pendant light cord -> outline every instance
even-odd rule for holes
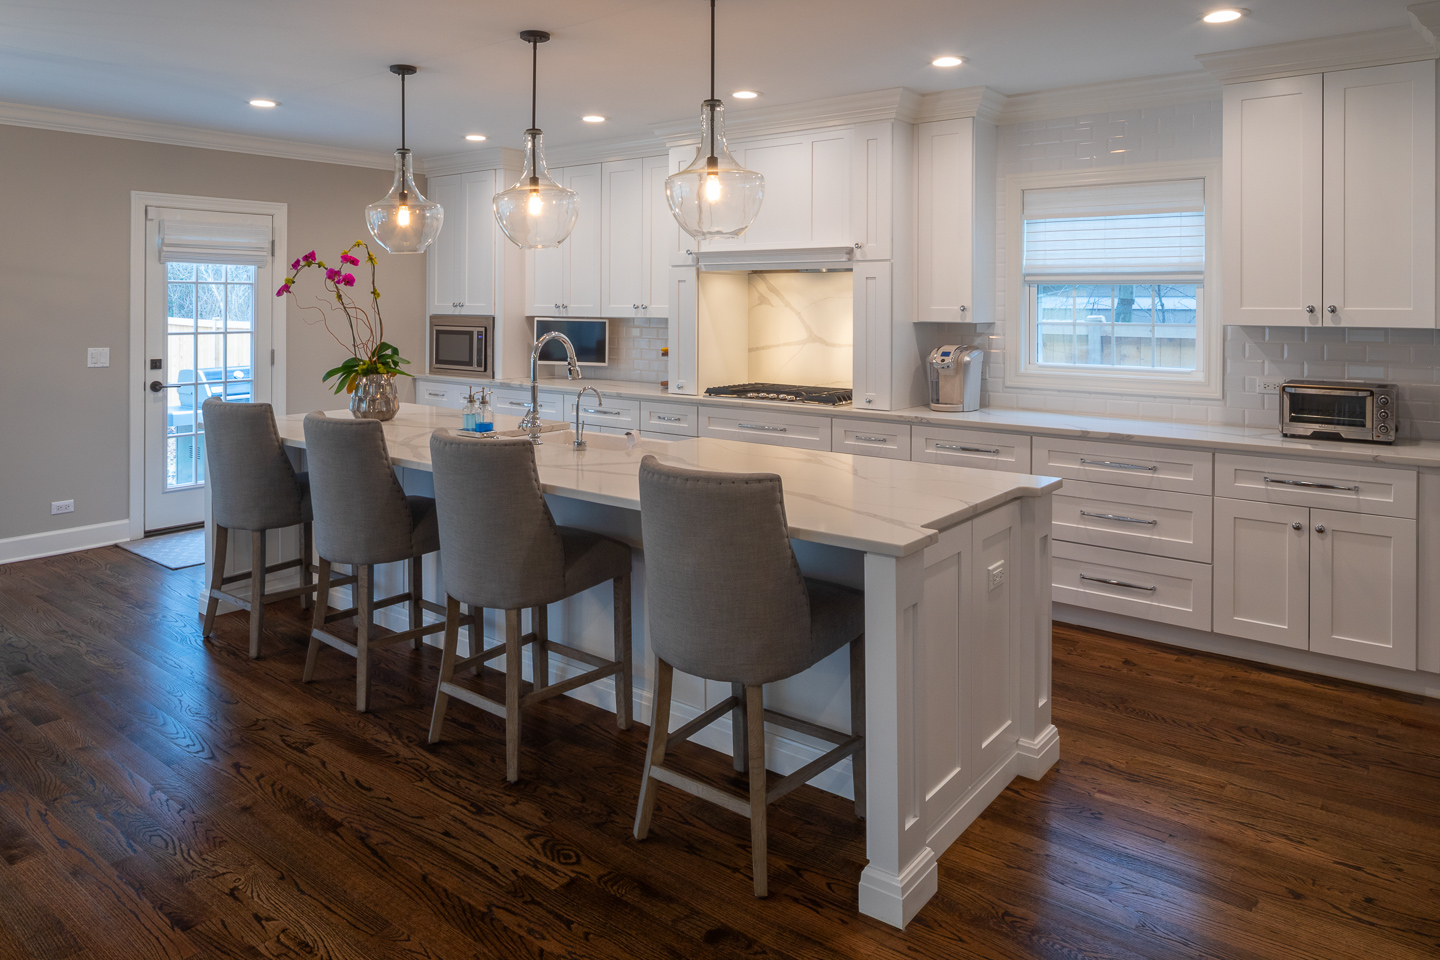
[[[406,126],[406,108],[405,85],[405,73],[400,75],[402,88],[402,107],[401,111],[402,127],[402,138],[401,149],[406,149],[406,138],[405,134]]]
[[[715,70],[716,48],[716,23],[715,18],[716,0],[710,0],[711,14],[711,64],[710,77],[711,83],[710,100],[715,101]],[[710,154],[708,159],[712,161],[716,159],[715,154],[715,112],[712,104],[710,120]]]
[[[536,129],[536,111],[538,79],[538,41],[532,40],[532,119],[531,128]]]

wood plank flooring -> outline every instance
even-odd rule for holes
[[[212,641],[199,639],[197,570],[169,571],[115,547],[0,567],[0,959],[9,960],[262,957],[569,958],[580,960],[847,958],[1118,958],[1434,958],[1440,955],[1440,704],[1058,625],[1055,638],[1055,721],[1062,734],[1061,762],[1040,782],[1017,780],[940,861],[940,892],[903,933],[855,914],[856,886],[864,861],[863,829],[846,801],[805,786],[771,810],[771,897],[751,897],[747,822],[677,791],[663,790],[649,841],[630,837],[647,728],[616,731],[612,716],[565,698],[539,706],[525,731],[521,784],[505,784],[503,728],[497,719],[457,706],[438,748],[424,743],[440,652],[397,648],[377,653],[372,714],[353,712],[353,660],[324,655],[316,684],[301,686],[305,625],[293,600],[268,621],[265,661],[249,662],[244,618],[223,617]],[[720,781],[733,777],[725,757],[691,747],[688,762]]]

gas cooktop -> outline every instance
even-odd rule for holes
[[[742,384],[710,387],[705,390],[705,396],[769,400],[837,406],[851,404],[854,392],[849,388],[836,388],[766,383],[746,383]]]

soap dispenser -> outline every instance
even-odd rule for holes
[[[477,425],[479,410],[473,388],[470,389],[467,401],[461,410],[462,416],[462,430],[468,432],[478,432]]]
[[[477,409],[475,430],[480,433],[490,433],[494,428],[492,406],[490,402],[491,390],[481,387],[481,397]]]

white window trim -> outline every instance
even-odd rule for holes
[[[272,264],[287,263],[288,207],[286,203],[241,200],[132,191],[130,226],[130,332],[129,383],[131,387],[129,409],[129,540],[144,537],[145,487],[144,385],[148,379],[145,333],[145,267],[148,250],[146,241],[147,207],[168,207],[242,214],[271,215],[274,244]],[[271,369],[270,403],[278,416],[286,412],[286,298],[275,298],[271,306],[271,348],[275,354]]]
[[[1223,332],[1220,289],[1220,165],[1219,160],[1155,163],[1094,170],[1011,175],[1005,178],[1006,300],[1005,387],[1018,387],[1212,399],[1223,398]],[[1030,299],[1023,273],[1023,194],[1026,189],[1201,178],[1205,182],[1206,270],[1200,298],[1197,339],[1197,369],[1194,374],[1173,376],[1124,372],[1084,373],[1055,369],[1039,369],[1030,358]]]

